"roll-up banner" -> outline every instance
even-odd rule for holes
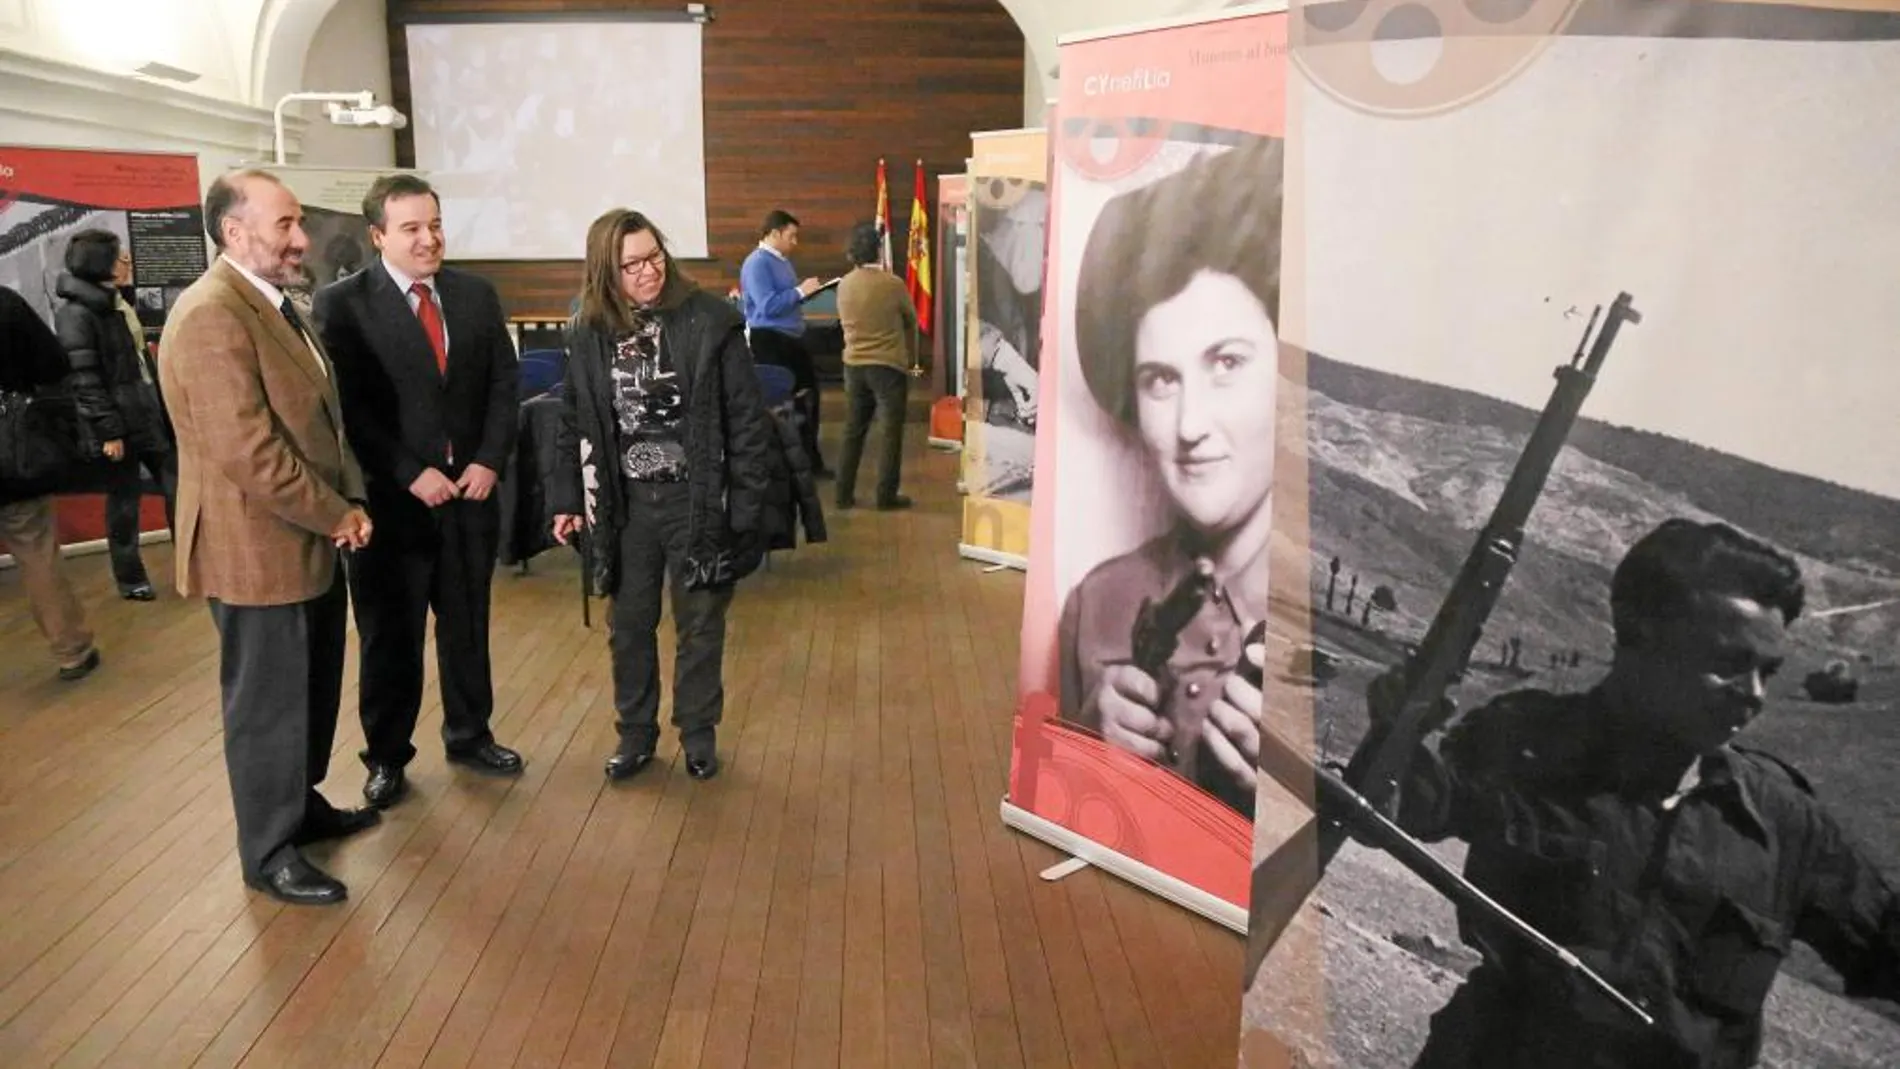
[[[1037,419],[1046,235],[1049,216],[1047,135],[1041,128],[973,133],[968,200],[971,237],[968,258],[970,300],[964,362],[963,525],[959,551],[963,557],[1024,569],[1027,561]]]
[[[932,332],[933,394],[937,403],[932,406],[927,442],[932,449],[955,451],[962,447],[963,429],[959,402],[963,394],[964,343],[970,299],[968,284],[968,171],[937,176],[938,195],[936,249],[933,260],[936,277],[934,322],[942,326]]]
[[[1297,724],[1304,736],[1263,750],[1241,1062],[1248,1066],[1605,1068],[1894,1065],[1900,1048],[1900,818],[1893,787],[1900,760],[1900,219],[1900,5],[1578,0],[1530,4],[1315,5],[1296,11],[1290,102],[1304,259],[1283,304],[1289,352],[1275,536],[1301,542],[1300,566],[1272,569],[1271,593],[1297,640],[1286,661],[1267,665],[1269,728]]]
[[[177,296],[208,267],[208,240],[203,224],[198,160],[195,154],[121,151],[0,145],[0,284],[16,290],[50,324],[63,299],[57,290],[69,242],[79,232],[98,228],[115,234],[132,258],[130,282],[118,288],[140,322],[146,340],[154,343]],[[61,544],[87,543],[104,538],[103,498],[95,494],[63,495],[56,506]],[[148,495],[141,504],[140,531],[147,536],[166,530],[162,499]]]
[[[1251,749],[1261,689],[1249,679],[1246,637],[1265,619],[1277,384],[1286,16],[1282,5],[1255,5],[1200,18],[1063,39],[1061,94],[1051,127],[1052,213],[1037,408],[1034,497],[1022,637],[1021,689],[1004,822],[1239,931],[1244,931],[1256,771]]]

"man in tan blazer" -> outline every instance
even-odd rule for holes
[[[315,790],[326,774],[340,703],[348,600],[337,550],[361,548],[371,536],[361,473],[345,439],[331,365],[317,340],[280,288],[299,279],[307,242],[296,197],[267,171],[245,170],[219,177],[206,195],[206,228],[220,253],[211,269],[181,295],[163,331],[158,364],[178,445],[176,580],[181,595],[206,597],[221,640],[222,708],[227,769],[235,805],[239,853],[246,884],[293,905],[342,902],[347,888],[304,858],[300,846],[357,832],[378,822],[374,810],[337,810]]]

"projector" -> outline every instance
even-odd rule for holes
[[[390,105],[370,106],[350,106],[338,103],[330,103],[326,108],[329,120],[333,124],[341,126],[368,127],[374,126],[401,129],[407,126],[407,117]]]

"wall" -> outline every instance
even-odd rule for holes
[[[274,153],[271,105],[284,93],[301,87],[305,57],[320,26],[339,0],[0,0],[0,143],[196,153],[204,182],[235,163],[267,161]],[[133,69],[154,60],[197,76],[183,82],[134,76]],[[285,125],[293,158],[304,123],[294,117]],[[380,34],[368,39],[372,56],[380,52]]]
[[[351,92],[368,88],[381,101],[390,100],[390,73],[385,42],[387,14],[384,0],[337,0],[312,39],[299,88],[303,90]],[[315,166],[386,168],[395,165],[395,132],[386,128],[338,127],[323,119],[320,104],[303,104],[303,115],[309,122],[302,137],[299,162]]]
[[[851,223],[871,217],[875,204],[875,168],[880,154],[888,158],[894,237],[900,259],[911,199],[914,159],[922,157],[928,181],[927,203],[935,205],[935,174],[962,171],[972,130],[1016,127],[1024,106],[1024,38],[1002,6],[990,0],[716,0],[705,36],[705,126],[711,260],[689,266],[698,280],[722,292],[735,282],[740,261],[756,244],[758,222],[769,208],[784,207],[801,218],[800,272],[816,275],[843,269],[842,245]],[[578,261],[468,264],[495,280],[512,314],[564,316],[580,280]],[[402,19],[428,13],[598,8],[599,3],[521,0],[389,0],[392,100],[407,113],[410,109]],[[414,162],[407,130],[397,133],[398,162]],[[676,9],[680,4],[648,2],[624,5]]]
[[[1025,57],[1023,87],[1023,128],[1033,128],[1045,126],[1048,118],[1047,110],[1053,98],[1053,86],[1036,67],[1037,57],[1033,48],[1025,42]]]
[[[199,156],[201,174],[209,175],[241,158],[260,158],[270,145],[270,116],[245,100],[251,69],[251,54],[236,41],[246,18],[254,25],[265,0],[218,0],[201,4],[185,0],[0,0],[0,143],[192,152]],[[131,74],[136,67],[155,60],[199,75],[187,83],[143,80]]]

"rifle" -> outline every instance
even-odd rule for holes
[[[1302,799],[1316,793],[1315,819],[1256,867],[1251,889],[1249,949],[1243,984],[1250,988],[1262,963],[1349,835],[1348,824],[1372,838],[1441,892],[1484,913],[1611,996],[1612,1000],[1650,1024],[1652,1019],[1569,954],[1478,891],[1384,816],[1419,742],[1448,719],[1454,708],[1446,693],[1463,672],[1521,549],[1528,519],[1622,324],[1642,322],[1629,293],[1619,293],[1605,316],[1597,306],[1569,363],[1555,368],[1555,388],[1498,501],[1417,650],[1404,664],[1391,710],[1373,710],[1372,729],[1341,777],[1321,769],[1262,726],[1261,768]],[[1311,834],[1318,864],[1306,865],[1305,848]],[[1590,342],[1601,315],[1602,328]]]
[[[1487,922],[1524,942],[1533,953],[1568,970],[1646,1025],[1653,1025],[1653,1018],[1572,953],[1502,906],[1415,839],[1333,772],[1320,767],[1264,724],[1260,732],[1259,769],[1337,826],[1349,825],[1358,836],[1380,847],[1417,876],[1459,906],[1475,911]],[[1261,686],[1261,674],[1245,657],[1244,652],[1237,668],[1255,687]],[[1265,622],[1256,625],[1244,646],[1264,642]],[[1260,962],[1250,961],[1248,987]]]

